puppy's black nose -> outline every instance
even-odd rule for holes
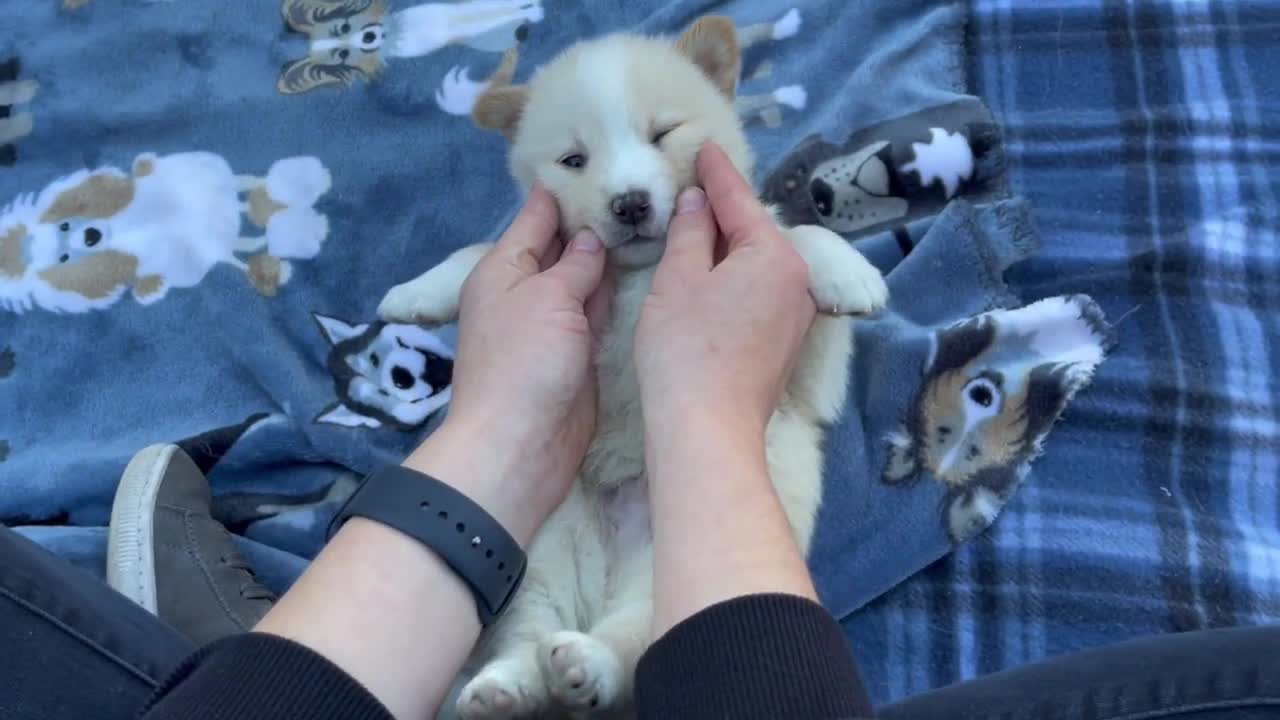
[[[84,243],[86,247],[93,247],[101,241],[102,235],[101,231],[96,228],[91,227],[84,230]]]
[[[620,222],[631,225],[639,225],[648,219],[651,211],[650,196],[647,191],[633,190],[615,196],[610,203],[610,208],[613,214]]]

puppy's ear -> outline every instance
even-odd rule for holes
[[[694,22],[676,41],[676,48],[694,62],[729,99],[734,97],[740,69],[741,58],[736,29],[731,19],[723,16],[705,16]]]
[[[527,100],[527,89],[522,86],[509,86],[500,88],[492,88],[483,93],[477,100],[472,112],[474,122],[482,128],[501,132],[509,140],[513,140]]]
[[[509,140],[513,140],[528,98],[528,89],[522,85],[511,85],[519,53],[513,48],[506,52],[499,67],[491,77],[487,89],[478,97],[472,110],[472,117],[477,126],[486,129],[501,132]]]

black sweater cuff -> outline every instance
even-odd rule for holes
[[[230,637],[211,643],[184,661],[158,689],[140,715],[140,720],[296,720],[300,718],[342,718],[346,720],[395,720],[384,706],[361,685],[332,662],[301,644],[276,636],[258,632]]]
[[[769,594],[736,598],[708,608],[672,628],[650,648],[640,660],[636,678],[637,717],[670,720],[694,719],[829,720],[871,716],[871,708],[850,650],[838,624],[823,606],[798,596]]]

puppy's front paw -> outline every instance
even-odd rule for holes
[[[621,664],[615,653],[606,645],[583,633],[564,631],[553,635],[543,642],[539,655],[542,663],[543,678],[552,697],[568,711],[580,716],[610,709],[618,699],[623,679]]]
[[[809,267],[810,291],[820,312],[836,315],[869,315],[883,308],[888,301],[888,290],[883,277],[877,268],[843,238],[827,229],[816,226],[799,226],[786,231],[795,248]]]
[[[444,261],[413,280],[394,287],[386,294],[378,308],[378,315],[383,321],[433,326],[444,325],[454,322],[458,316],[460,297],[464,285],[471,272],[492,247],[492,243],[481,243],[462,248],[451,255]]]
[[[537,668],[514,661],[498,660],[484,667],[479,674],[463,687],[456,704],[456,713],[459,720],[492,720],[530,717],[539,711],[544,690],[543,683]]]
[[[852,256],[842,263],[815,274],[811,268],[810,289],[819,310],[829,314],[863,316],[872,314],[885,307],[889,296],[887,285],[879,270],[856,251],[852,251]]]
[[[449,324],[457,315],[457,297],[449,298],[430,282],[426,282],[424,276],[408,282],[394,287],[384,297],[377,310],[379,318],[387,322],[435,326]]]

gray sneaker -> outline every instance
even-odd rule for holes
[[[124,472],[113,502],[107,553],[107,578],[110,585],[190,638],[197,645],[251,629],[270,609],[276,597],[256,581],[248,561],[236,549],[231,534],[210,515],[211,496],[207,481],[193,461],[176,445],[164,444],[148,447],[134,456]]]

